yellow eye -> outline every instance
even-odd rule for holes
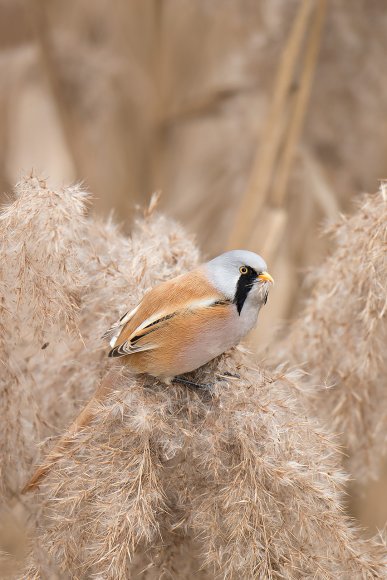
[[[239,268],[241,274],[244,275],[248,273],[248,268],[245,266],[241,266],[240,269]]]

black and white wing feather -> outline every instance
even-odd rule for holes
[[[127,312],[115,323],[103,334],[102,339],[109,340],[110,345],[113,349],[116,343],[116,341],[122,330],[130,319],[135,315],[141,305],[139,304],[132,310]]]

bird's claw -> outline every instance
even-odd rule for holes
[[[185,385],[190,388],[202,390],[201,391],[209,392],[213,386],[214,385],[210,383],[200,384],[185,378],[184,377],[176,376],[172,381],[172,382],[179,383]]]

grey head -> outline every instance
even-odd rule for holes
[[[266,303],[267,298],[270,285],[273,284],[273,280],[267,272],[267,265],[261,256],[250,251],[244,250],[233,250],[222,254],[210,261],[206,263],[204,267],[207,275],[212,284],[229,300],[234,302],[239,314],[240,314],[245,304],[256,305],[257,308]]]

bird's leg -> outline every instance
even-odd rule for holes
[[[180,376],[177,376],[172,379],[172,382],[179,383],[183,384],[191,388],[208,391],[210,389],[212,385],[210,384],[200,384]]]

